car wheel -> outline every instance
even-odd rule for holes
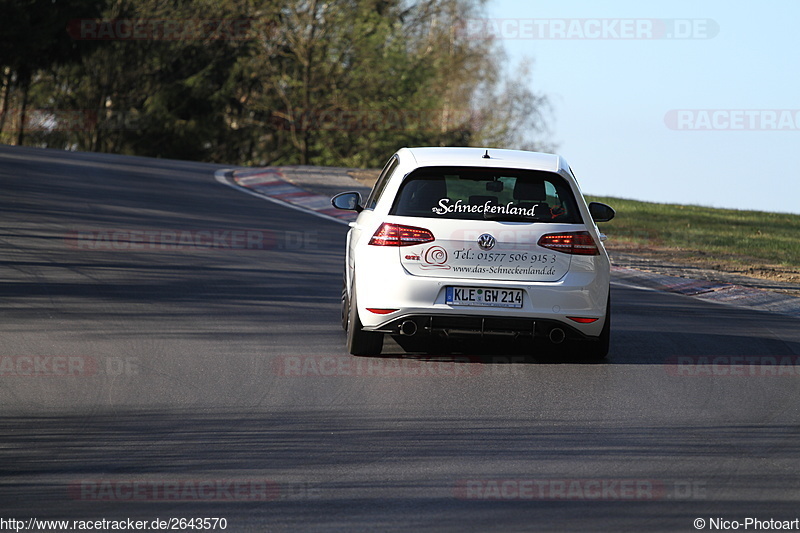
[[[349,298],[347,290],[346,281],[343,280],[343,283],[341,295],[341,319],[342,327],[346,332],[348,328],[349,314],[350,311],[349,306]]]
[[[357,308],[355,288],[355,281],[353,281],[353,287],[352,296],[349,300],[349,308],[347,326],[347,348],[350,354],[359,356],[376,355],[380,355],[383,344],[383,334],[363,331]]]

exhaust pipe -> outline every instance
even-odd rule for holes
[[[549,333],[549,340],[554,344],[560,344],[565,340],[566,336],[565,332],[560,328],[552,328]]]
[[[405,320],[400,326],[400,334],[406,336],[414,336],[417,332],[417,324],[412,320]]]

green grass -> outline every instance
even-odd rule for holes
[[[609,236],[609,244],[612,248],[614,242],[627,243],[650,247],[677,248],[686,251],[713,255],[720,259],[746,265],[754,262],[797,268],[800,264],[800,215],[712,208],[688,205],[661,204],[606,197],[587,197],[587,201],[597,201],[606,203],[614,208],[618,214],[611,222],[598,224],[601,230]]]

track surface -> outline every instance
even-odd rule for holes
[[[440,361],[410,363],[392,341],[388,356],[374,361],[346,356],[339,321],[339,296],[345,227],[247,196],[214,181],[216,165],[0,146],[0,298],[0,473],[0,517],[85,519],[225,517],[231,531],[361,530],[538,531],[693,531],[693,519],[795,519],[800,512],[800,372],[784,365],[778,376],[769,363],[800,356],[800,328],[796,319],[705,303],[681,296],[614,285],[612,354],[604,365],[519,357],[502,346]],[[721,357],[715,367],[674,365],[682,357]],[[227,480],[244,486],[249,493],[217,488]],[[170,234],[197,239],[170,248]],[[217,231],[218,246],[196,246]],[[257,237],[235,242],[228,231]],[[156,486],[174,490],[160,498]],[[135,241],[143,234],[156,241]]]

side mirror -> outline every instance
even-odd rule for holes
[[[614,209],[607,205],[602,203],[596,202],[592,202],[588,205],[590,214],[595,222],[605,222],[609,221],[614,218],[616,213]]]
[[[338,209],[354,211],[359,213],[364,210],[360,202],[362,201],[360,193],[356,192],[343,192],[332,197],[331,202],[332,206]]]

